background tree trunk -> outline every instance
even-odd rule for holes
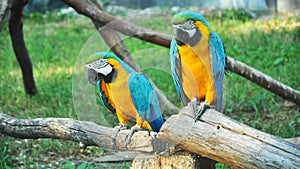
[[[33,76],[32,65],[27,48],[26,47],[23,35],[23,30],[22,15],[23,7],[29,2],[26,0],[12,0],[11,8],[11,12],[9,22],[9,30],[11,38],[14,51],[17,59],[22,71],[23,79],[26,94],[34,95],[37,91],[35,84],[34,78]]]

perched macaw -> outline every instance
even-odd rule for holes
[[[134,71],[133,69],[114,54],[106,52],[99,52],[90,57],[86,65],[86,72],[89,82],[97,86],[103,104],[107,109],[109,111],[117,115],[120,125],[115,127],[115,132],[112,139],[113,148],[115,145],[115,139],[118,132],[122,129],[126,129],[127,127],[128,120],[132,120],[136,122],[136,125],[131,128],[131,132],[127,136],[126,147],[130,142],[130,140],[134,132],[140,130],[145,129],[157,132],[159,131],[164,121],[161,113],[157,95],[153,87],[143,73]]]
[[[200,14],[189,11],[184,11],[174,15],[171,21],[174,31],[174,36],[171,42],[170,50],[171,70],[177,91],[184,105],[186,105],[194,98],[200,101],[202,108],[197,117],[202,114],[207,107],[214,107],[217,111],[222,111],[222,99],[223,95],[222,90],[223,77],[225,73],[226,63],[226,56],[224,47],[221,38],[215,33],[211,29],[204,17]]]

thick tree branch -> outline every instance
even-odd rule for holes
[[[81,143],[85,146],[97,146],[107,148],[113,148],[111,143],[113,132],[113,128],[98,125],[92,122],[85,121],[81,121],[65,118],[48,118],[26,119],[17,119],[4,114],[0,112],[0,133],[10,136],[23,139],[51,138],[58,139],[69,140]],[[149,132],[144,131],[133,134],[135,135],[132,138],[131,143],[128,147],[128,150],[131,150],[145,152],[159,152],[165,149],[165,144],[154,137],[155,133],[151,132],[149,137]],[[125,150],[125,139],[127,134],[130,130],[124,130],[119,132],[116,139],[117,141],[116,145],[118,149]]]
[[[240,75],[245,78],[253,82],[270,91],[280,96],[285,99],[292,101],[300,105],[300,92],[282,83],[259,71],[239,61],[230,57],[229,56],[227,60],[228,64],[228,69],[235,73]]]
[[[198,154],[223,163],[233,168],[300,168],[300,147],[283,140],[240,123],[231,119],[223,114],[212,109],[208,110],[201,116],[201,120],[195,121],[192,107],[184,107],[178,115],[174,115],[169,118],[162,127],[157,137],[162,140],[176,145],[184,150]]]
[[[149,42],[165,47],[169,47],[170,45],[171,36],[140,27],[124,20],[121,20],[117,18],[103,12],[96,7],[85,2],[80,0],[61,0],[75,9],[77,12],[103,24],[108,24],[110,28],[118,31],[126,35],[135,37],[145,41]],[[300,105],[300,94],[298,90],[293,89],[288,86],[283,84],[260,72],[230,57],[228,57],[227,61],[228,69],[248,79],[270,91],[275,93],[283,98],[294,102]]]
[[[85,1],[79,0],[60,0],[75,9],[78,13],[86,16],[92,19],[100,22],[103,24],[108,24],[109,22],[109,27],[122,33],[128,36],[132,36],[140,39],[145,41],[160,45],[165,47],[169,47],[170,46],[170,42],[171,36],[153,31],[152,30],[143,28],[123,20],[117,18],[105,13],[97,8],[96,6],[90,4]]]
[[[109,27],[106,26],[104,26],[108,24],[95,20],[91,19],[94,24],[95,27],[98,31],[106,43],[114,53],[118,56],[135,70],[138,71],[142,70],[141,69],[139,65],[135,63],[128,49],[121,38],[118,32],[114,30]],[[102,7],[100,5],[97,0],[92,0],[91,3],[95,5],[98,9],[102,11]]]
[[[11,38],[14,51],[17,59],[22,71],[23,79],[26,94],[34,95],[37,91],[34,80],[33,76],[32,65],[27,48],[26,47],[23,35],[23,30],[22,15],[23,7],[27,4],[28,0],[12,0],[11,8],[11,12],[9,22],[9,30]]]

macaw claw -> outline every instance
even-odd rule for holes
[[[210,109],[212,107],[206,102],[200,102],[200,100],[195,98],[194,97],[188,105],[192,107],[193,112],[195,120],[195,121],[201,118],[201,117],[206,110],[206,109]]]
[[[127,146],[130,144],[131,140],[132,137],[135,132],[140,131],[147,130],[145,129],[140,127],[136,125],[131,128],[129,133],[127,134],[125,140],[126,138],[126,143],[125,146],[127,150]]]
[[[125,124],[120,124],[117,126],[115,126],[113,130],[114,130],[114,132],[112,136],[112,142],[111,142],[113,149],[114,149],[118,148],[116,146],[116,140],[117,134],[118,134],[120,130],[124,130],[127,129],[127,125]]]
[[[199,108],[198,106],[198,110],[195,115],[195,120],[200,119],[203,114],[206,110],[207,109],[211,108],[209,104],[206,102],[201,102]]]

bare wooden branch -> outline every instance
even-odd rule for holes
[[[4,114],[0,112],[0,133],[17,138],[28,139],[47,138],[51,138],[69,140],[81,143],[85,146],[97,146],[107,148],[113,148],[111,143],[113,132],[113,128],[98,125],[92,122],[85,121],[81,121],[65,118],[48,118],[26,119],[17,119]],[[155,132],[151,132],[149,137],[149,132],[145,131],[141,131],[134,134],[132,138],[131,143],[128,147],[128,150],[131,150],[145,152],[159,152],[165,150],[165,144],[155,138]],[[117,140],[116,145],[119,150],[125,150],[125,139],[127,134],[130,130],[123,130],[118,133],[116,140]]]
[[[129,65],[135,70],[137,71],[141,71],[141,69],[139,65],[135,63],[128,49],[121,38],[118,32],[105,25],[108,25],[105,23],[103,23],[99,21],[95,20],[92,19],[92,23],[93,22],[95,27],[98,31],[106,43],[114,53],[118,56],[125,62]],[[92,4],[93,4],[100,10],[102,10],[102,8],[98,1],[96,0],[92,0]]]
[[[211,109],[206,111],[202,116],[200,122],[199,120],[195,121],[192,112],[192,108],[188,106],[182,109],[178,115],[174,115],[169,118],[162,127],[158,135],[158,139],[174,144],[183,149],[209,158],[223,163],[233,168],[300,168],[300,147],[278,138],[242,124],[227,117],[223,114]]]
[[[130,36],[138,38],[145,41],[160,45],[165,47],[169,47],[170,45],[171,36],[153,31],[152,30],[143,28],[126,21],[117,18],[105,13],[97,8],[97,7],[86,2],[81,0],[60,0],[75,9],[78,13],[86,16],[92,19],[100,22],[104,24],[108,24],[109,22],[109,27],[122,33],[128,36]]]
[[[259,71],[239,61],[230,57],[228,57],[227,62],[231,64],[228,64],[228,69],[235,73],[240,75],[245,78],[253,82],[270,91],[284,98],[300,105],[300,92],[282,83]]]
[[[28,0],[12,0],[11,3],[11,12],[9,22],[9,30],[11,38],[14,51],[17,59],[22,71],[23,79],[26,94],[34,95],[37,91],[35,84],[35,82],[33,76],[32,65],[27,48],[26,47],[23,35],[23,24],[21,20],[22,16],[23,7],[28,3]]]
[[[172,36],[160,33],[135,25],[124,20],[121,20],[117,18],[103,12],[96,7],[85,2],[80,0],[61,0],[75,9],[77,12],[103,24],[108,24],[109,22],[109,27],[122,33],[126,35],[138,38],[142,40],[156,44],[165,47],[169,48]],[[285,99],[292,101],[300,105],[300,92],[275,80],[268,76],[242,63],[228,56],[227,63],[229,70],[242,76],[248,79],[270,91],[280,96]]]
[[[0,3],[0,32],[1,32],[5,17],[7,12],[9,8],[9,5],[10,1],[8,0],[1,0]]]

